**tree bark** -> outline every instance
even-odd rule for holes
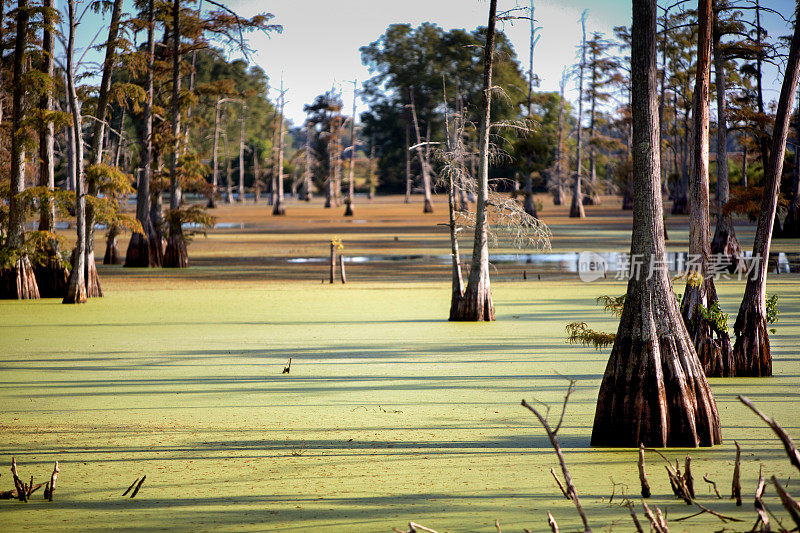
[[[84,187],[84,172],[82,132],[82,118],[75,86],[74,55],[74,43],[77,26],[76,20],[75,5],[76,0],[68,0],[68,40],[66,56],[67,68],[67,85],[69,105],[72,116],[72,122],[73,134],[76,141],[74,154],[75,158],[76,180],[75,184],[77,241],[72,260],[72,267],[63,303],[85,303],[87,299],[87,289],[85,281],[86,251],[86,217]]]
[[[742,257],[741,248],[737,239],[731,215],[723,212],[724,205],[728,202],[729,196],[728,154],[727,147],[726,88],[725,60],[723,56],[720,44],[721,37],[717,8],[714,12],[713,46],[717,110],[717,212],[715,233],[711,243],[711,253],[723,255],[727,263],[734,266],[739,264]]]
[[[681,317],[666,264],[660,177],[660,159],[656,83],[656,0],[634,0],[633,5],[632,44],[631,48],[634,188],[633,232],[631,243],[631,257],[651,261],[655,267],[651,275],[637,275],[636,268],[631,274],[619,327],[599,393],[591,442],[595,446],[637,447],[641,444],[650,447],[677,446],[710,446],[721,442],[719,418],[713,396]]]
[[[145,268],[153,266],[160,266],[161,251],[160,236],[155,230],[150,212],[151,200],[150,186],[153,174],[153,111],[154,89],[155,49],[155,0],[150,0],[148,4],[148,21],[147,64],[145,82],[146,99],[143,106],[143,113],[142,118],[143,126],[141,154],[141,163],[142,171],[137,187],[136,217],[143,229],[143,233],[132,233],[128,246],[124,266]]]
[[[586,43],[585,20],[585,12],[581,19],[582,29],[583,35],[581,49],[581,61],[579,67],[579,89],[578,110],[577,133],[576,160],[576,172],[569,217],[573,218],[584,218],[585,214],[583,206],[583,196],[581,188],[582,160],[582,141],[583,97],[583,88],[584,72],[586,61]]]
[[[475,219],[475,231],[471,267],[466,289],[458,307],[458,315],[450,319],[460,321],[493,321],[495,317],[491,293],[489,270],[487,206],[488,200],[488,180],[490,132],[491,124],[492,70],[495,34],[497,0],[490,0],[489,16],[486,32],[486,39],[483,59],[484,63],[481,117],[479,140],[479,158],[478,189]]]
[[[789,126],[791,107],[794,97],[800,69],[800,25],[796,19],[785,69],[785,74],[776,111],[772,137],[769,163],[764,172],[764,193],[753,246],[753,257],[757,262],[757,272],[748,278],[744,295],[734,327],[736,338],[734,353],[735,376],[772,376],[772,360],[766,320],[766,280],[771,239],[776,216],[776,210]],[[796,8],[795,15],[800,14],[800,8]]]

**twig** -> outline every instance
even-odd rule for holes
[[[718,498],[719,499],[723,498],[722,497],[718,490],[716,483],[709,478],[707,473],[703,476],[703,480],[711,485],[714,491]]]
[[[641,501],[645,511],[645,515],[648,519],[651,525],[651,529],[656,533],[668,533],[668,528],[666,523],[659,509],[655,507],[657,514],[654,514],[644,500]]]
[[[533,407],[523,399],[521,405],[526,408],[535,415],[544,429],[558,458],[566,486],[567,492],[583,522],[585,532],[592,532],[585,513],[583,510],[570,474],[565,462],[561,448],[557,438],[557,434],[562,424],[569,397],[574,387],[575,381],[571,379],[569,385],[564,401],[561,415],[558,424],[555,429],[552,429],[545,418]]]
[[[800,504],[790,495],[786,491],[778,482],[777,478],[773,475],[771,479],[783,505],[796,525],[800,528]]]
[[[763,525],[762,530],[765,531],[770,531],[769,521],[769,517],[765,508],[762,498],[765,488],[765,481],[760,470],[758,483],[754,499],[754,506],[758,515],[758,519],[753,529],[754,532],[758,528],[759,522]]]
[[[568,493],[565,489],[560,480],[555,472],[554,468],[551,468],[550,471],[551,474],[555,480],[560,490],[566,499],[570,500],[571,499],[569,494]]]
[[[765,422],[769,425],[782,442],[790,462],[793,465],[800,470],[800,452],[794,444],[792,440],[782,427],[773,419],[769,418],[765,415],[746,397],[739,395],[738,399],[749,408]]]
[[[547,513],[548,517],[548,524],[552,532],[553,533],[559,533],[559,529],[556,521],[552,514],[548,511]]]
[[[635,511],[635,508],[629,498],[626,498],[626,504],[629,510],[632,519],[636,528],[637,533],[644,533]]]

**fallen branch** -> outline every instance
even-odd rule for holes
[[[60,472],[59,464],[56,460],[54,467],[54,469],[51,475],[51,479],[47,490],[45,494],[48,500],[49,501],[53,501],[53,495],[55,491],[56,483],[58,475]]]
[[[413,522],[409,522],[409,528],[406,532],[397,528],[392,529],[397,533],[415,533],[418,531],[423,531],[429,533],[439,533],[434,530]]]
[[[769,425],[782,442],[790,462],[793,465],[800,471],[800,452],[794,444],[791,438],[785,431],[774,419],[770,419],[765,415],[746,397],[739,395],[738,399],[750,409],[765,422]]]
[[[703,480],[711,485],[714,491],[718,498],[719,499],[723,498],[722,497],[717,487],[716,483],[709,478],[707,473],[703,476]]]
[[[544,429],[557,456],[559,461],[566,486],[566,492],[572,500],[583,523],[585,532],[592,532],[585,513],[583,510],[570,474],[565,461],[558,441],[557,434],[562,425],[569,398],[574,387],[575,381],[571,379],[564,400],[562,410],[558,423],[555,428],[551,428],[546,418],[541,415],[538,411],[523,399],[521,405],[526,408],[535,415]]]
[[[639,476],[641,487],[641,494],[643,498],[649,498],[651,495],[651,491],[646,475],[645,471],[644,452],[645,449],[643,444],[640,444],[639,453],[638,466]]]
[[[773,475],[771,479],[780,498],[781,502],[798,528],[800,528],[800,504],[779,484],[777,478]]]
[[[741,491],[740,474],[741,469],[740,466],[741,450],[737,441],[734,442],[736,449],[736,455],[732,483],[732,487],[731,498],[735,498],[737,507],[742,505]]]
[[[629,510],[632,519],[636,528],[637,533],[644,533],[641,525],[636,514],[634,505],[632,503],[629,498],[626,498],[626,504]]]
[[[17,497],[21,502],[27,502],[26,493],[24,484],[21,480],[18,475],[16,462],[14,457],[12,457],[11,470],[12,475]]]
[[[758,516],[757,522],[753,528],[753,532],[758,529],[759,523],[764,526],[760,529],[763,531],[770,531],[769,518],[762,499],[765,488],[765,481],[760,471],[759,474],[759,478],[754,499],[754,506]]]
[[[558,487],[566,499],[570,500],[571,498],[570,496],[562,484],[560,480],[555,472],[554,468],[551,468],[550,471],[551,474],[555,480],[558,486]]]
[[[645,515],[648,519],[651,525],[651,530],[655,533],[668,533],[668,527],[665,520],[658,507],[655,507],[656,513],[654,514],[648,506],[646,502],[642,499],[642,504],[645,511]]]
[[[555,519],[552,514],[548,511],[547,513],[548,519],[548,524],[552,532],[553,533],[559,533],[559,529]]]
[[[691,473],[691,457],[687,454],[685,461],[685,469],[683,477],[689,496],[693,499],[695,498],[695,494],[693,481],[693,477]]]

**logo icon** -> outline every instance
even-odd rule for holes
[[[601,278],[605,278],[608,267],[607,260],[602,256],[593,252],[584,251],[579,254],[578,259],[578,270],[579,278],[584,282],[591,282]]]

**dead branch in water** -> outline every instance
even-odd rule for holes
[[[764,414],[746,397],[739,395],[738,398],[742,403],[748,407],[760,418],[769,425],[782,442],[790,462],[795,467],[800,471],[800,452],[794,444],[791,438],[781,426],[773,419],[769,418]]]
[[[560,415],[558,423],[555,428],[551,428],[546,417],[541,415],[538,411],[523,399],[521,405],[526,408],[535,415],[544,429],[557,456],[559,461],[566,486],[566,494],[573,502],[582,520],[585,532],[591,532],[586,515],[581,505],[569,471],[566,464],[557,436],[558,432],[562,425],[567,405],[575,384],[575,380],[570,380],[568,388],[563,402],[562,411]]]

